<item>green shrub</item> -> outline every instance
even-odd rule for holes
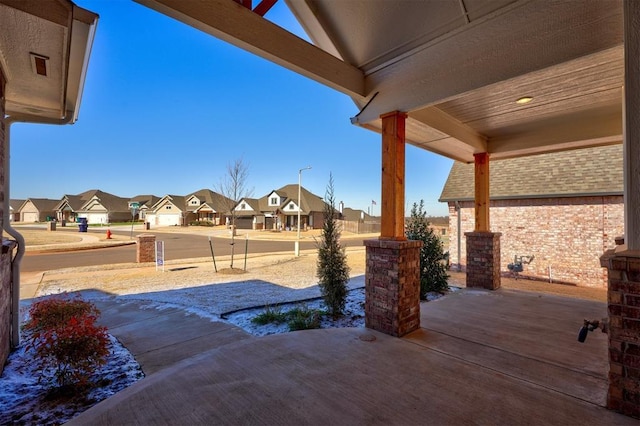
[[[428,292],[443,292],[449,290],[447,270],[448,262],[448,253],[444,252],[442,241],[440,239],[430,227],[424,209],[424,202],[422,199],[419,205],[414,202],[411,212],[411,216],[406,225],[406,235],[409,240],[415,240],[422,241],[423,245],[420,252],[420,299],[425,300]]]
[[[44,378],[52,381],[60,388],[64,387],[79,390],[88,387],[92,375],[99,365],[104,364],[109,353],[108,348],[109,341],[106,328],[95,325],[99,312],[93,304],[80,299],[50,298],[33,304],[29,310],[30,318],[23,328],[28,332],[27,347],[35,350],[38,366],[42,373]]]
[[[319,279],[319,286],[326,305],[331,315],[335,318],[341,315],[345,305],[347,294],[347,284],[349,280],[349,273],[350,269],[347,263],[345,249],[340,244],[340,232],[336,218],[337,212],[335,208],[334,188],[331,174],[326,193],[323,225],[320,243],[318,245],[317,275]]]
[[[288,323],[289,331],[316,329],[320,328],[320,324],[323,312],[315,309],[310,309],[304,305],[293,309],[287,312],[289,319]]]
[[[265,325],[269,323],[274,323],[279,324],[287,321],[288,317],[287,313],[283,313],[281,307],[277,305],[272,307],[272,306],[267,305],[264,312],[251,319],[253,323],[261,325]]]

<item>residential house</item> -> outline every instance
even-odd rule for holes
[[[187,204],[187,210],[193,212],[196,221],[204,221],[211,222],[216,225],[222,224],[223,220],[228,214],[231,209],[235,204],[235,201],[223,195],[208,189],[202,189],[189,195],[186,200]]]
[[[375,233],[380,232],[380,223],[379,218],[371,216],[363,210],[358,210],[347,207],[344,207],[344,203],[340,202],[338,207],[340,214],[340,222],[343,231],[355,233]]]
[[[16,199],[11,199],[10,202],[10,213],[9,218],[11,222],[20,222],[20,218],[21,219],[19,210],[22,205],[26,200]]]
[[[325,203],[322,198],[312,193],[303,187],[300,188],[300,203],[298,203],[298,184],[291,184],[272,191],[260,199],[244,198],[237,203],[233,210],[236,214],[236,227],[243,229],[297,229],[298,211],[300,212],[301,229],[321,227],[324,213]]]
[[[91,199],[100,190],[92,189],[76,195],[65,194],[56,206],[56,216],[59,222],[76,222],[79,212],[87,201]]]
[[[142,221],[146,221],[146,217],[147,213],[161,198],[154,195],[138,195],[128,200],[128,206],[131,211],[135,206],[136,211],[134,219]]]
[[[508,264],[513,263],[516,256],[535,256],[533,262],[524,266],[523,275],[545,280],[571,283],[582,286],[605,287],[607,282],[606,269],[601,267],[599,258],[605,250],[615,247],[615,238],[624,234],[623,204],[622,145],[615,145],[493,161],[490,170],[490,213],[492,230],[502,233],[500,244],[500,267],[503,273],[509,273]],[[463,234],[474,230],[474,165],[457,162],[453,164],[439,201],[447,202],[449,207],[449,249],[452,268],[461,267],[464,271],[466,264],[466,240]]]
[[[23,202],[19,209],[20,221],[30,223],[50,221],[56,219],[56,213],[55,208],[58,203],[58,200],[39,198],[29,198]]]
[[[129,207],[129,200],[115,195],[98,190],[96,190],[94,194],[84,203],[77,213],[77,218],[86,218],[89,224],[108,224],[112,222],[132,221],[132,216]]]
[[[177,195],[166,195],[158,200],[149,210],[146,214],[146,221],[155,226],[186,226],[191,222],[204,220],[213,222],[215,224],[220,224],[225,215],[234,204],[231,200],[213,191],[206,189],[205,188],[185,196]]]

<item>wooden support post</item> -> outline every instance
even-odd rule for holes
[[[485,153],[474,154],[475,166],[475,232],[490,232],[490,222],[489,209],[490,205],[489,196],[489,182],[490,178],[489,163],[489,154],[485,152]]]
[[[405,165],[405,127],[406,113],[395,111],[381,116],[382,122],[382,173],[381,216],[381,239],[406,240],[404,229]]]

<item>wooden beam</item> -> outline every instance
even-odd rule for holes
[[[275,4],[278,0],[262,0],[253,10],[254,12],[260,16],[264,16]]]
[[[475,232],[490,232],[490,217],[489,213],[490,201],[490,181],[489,158],[489,153],[484,153],[474,154],[475,172]]]
[[[404,229],[405,165],[405,127],[406,113],[395,111],[381,116],[382,124],[382,183],[381,206],[381,239],[406,240]]]
[[[483,135],[477,132],[469,126],[461,122],[450,115],[435,107],[429,107],[418,110],[409,113],[409,118],[414,119],[424,124],[466,144],[473,148],[477,152],[487,152],[487,138]]]
[[[246,50],[357,99],[361,99],[366,96],[363,72],[358,69],[272,23],[232,0],[135,0],[135,1],[166,15]]]

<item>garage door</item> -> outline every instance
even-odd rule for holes
[[[252,229],[253,223],[253,217],[236,217],[235,219],[236,229]]]
[[[181,216],[179,215],[158,215],[156,216],[157,220],[156,222],[157,226],[179,226],[180,224],[180,220]]]
[[[85,215],[89,224],[107,224],[108,222],[108,215],[105,213],[89,213]]]
[[[25,222],[37,222],[38,220],[38,213],[36,212],[23,212],[22,217],[23,215],[22,221]]]

